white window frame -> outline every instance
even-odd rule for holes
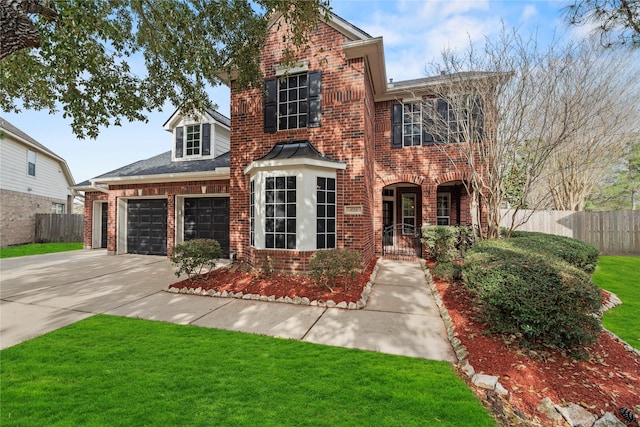
[[[184,124],[184,146],[183,150],[185,158],[202,157],[202,123],[193,123],[191,124]],[[198,153],[193,153],[193,152],[196,147],[194,144],[190,149],[189,147],[190,142],[194,142],[197,140],[193,139],[190,141],[189,136],[190,135],[189,128],[195,128],[197,127],[198,131],[197,148]],[[189,154],[189,149],[193,150],[192,151],[192,154]],[[191,135],[195,134],[195,132],[192,132]]]
[[[410,235],[415,234],[416,230],[416,202],[417,200],[416,193],[402,193],[401,199],[402,221],[402,235]],[[405,199],[413,199],[413,215],[407,215],[405,211]],[[408,218],[413,218],[413,231],[409,232],[408,229],[405,229],[405,225],[410,225],[405,223],[405,219],[410,219]]]
[[[28,150],[27,153],[27,175],[30,176],[35,177],[36,175],[36,152],[32,150]],[[33,173],[31,173],[31,165],[33,165]]]
[[[447,192],[443,192],[441,193],[437,193],[436,208],[436,225],[451,225],[451,193]],[[446,210],[447,215],[441,215],[440,209],[440,201],[443,197],[446,201]],[[440,219],[446,219],[447,224],[440,224]]]
[[[423,119],[424,101],[419,101],[417,102],[411,102],[403,103],[402,126],[402,147],[420,146],[422,145],[423,123]],[[406,131],[408,126],[412,131],[409,135]],[[410,143],[407,143],[407,137],[411,138]],[[417,126],[418,133],[415,132]],[[410,111],[406,110],[410,109]]]
[[[52,202],[52,213],[55,214],[64,214],[65,212],[65,204],[56,202]]]
[[[284,130],[303,129],[308,127],[309,113],[309,76],[307,72],[298,73],[289,75],[277,79],[278,92],[277,99],[277,122],[278,130]],[[288,83],[289,79],[294,77],[299,78],[304,76],[306,80],[306,85],[298,85],[294,88],[288,87],[282,89],[283,79]],[[290,105],[295,105],[296,113],[282,112],[282,103],[285,103],[285,108],[289,108]],[[290,101],[289,96],[293,89],[297,90],[297,99],[294,101]],[[297,117],[297,123],[295,127],[289,126],[289,118],[293,117]],[[300,88],[306,88],[306,96],[303,98],[299,97]],[[300,114],[300,108],[303,102],[306,104],[306,112]],[[283,118],[288,122],[286,127],[281,126],[281,119]],[[300,117],[304,117],[305,121],[305,126],[300,126]],[[281,97],[283,92],[287,92],[287,100],[282,100]]]

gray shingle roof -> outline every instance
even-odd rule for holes
[[[109,178],[121,178],[141,176],[145,176],[212,171],[216,169],[229,167],[230,163],[230,156],[228,152],[212,159],[180,161],[172,161],[172,152],[168,151],[159,155],[127,165],[94,178],[95,181],[105,180]],[[76,185],[83,186],[90,185],[89,180]]]
[[[325,161],[338,162],[340,161],[329,158],[321,153],[307,140],[300,140],[302,141],[282,142],[277,142],[274,146],[266,155],[259,159],[260,160],[291,159],[289,158],[307,158]]]

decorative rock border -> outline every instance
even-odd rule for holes
[[[448,337],[458,360],[458,367],[470,380],[477,388],[492,391],[508,400],[509,391],[499,382],[498,376],[478,374],[468,360],[468,351],[457,336],[453,322],[440,296],[426,263],[422,259],[422,265],[426,280],[444,322]],[[569,403],[561,405],[553,404],[550,398],[545,397],[538,406],[538,410],[546,415],[550,420],[559,420],[564,419],[570,427],[626,427],[613,413],[608,412],[599,418],[588,411],[581,406],[573,403]],[[601,314],[623,303],[615,294],[609,292],[609,298],[600,310]],[[640,351],[631,346],[611,332],[604,328],[602,329],[622,344],[628,351],[640,355]],[[635,411],[640,413],[640,409],[636,406]]]
[[[164,290],[170,293],[177,293],[198,295],[225,298],[230,298],[292,304],[297,305],[316,306],[321,307],[347,309],[351,310],[360,309],[365,307],[371,292],[374,281],[377,275],[382,257],[379,257],[374,267],[368,282],[363,289],[360,299],[356,302],[348,302],[343,301],[338,303],[332,300],[322,301],[324,300],[311,300],[306,297],[280,297],[276,298],[275,295],[267,296],[256,294],[244,294],[241,292],[236,293],[224,291],[220,292],[218,291],[202,289],[201,287],[195,288],[184,288],[180,289],[169,285]]]

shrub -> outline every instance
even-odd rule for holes
[[[443,280],[451,282],[452,281],[461,279],[461,275],[462,267],[458,265],[451,262],[446,262],[437,264],[431,271],[432,275]]]
[[[314,253],[310,259],[309,268],[309,275],[314,282],[319,286],[325,287],[331,290],[337,285],[337,279],[340,277],[354,279],[359,270],[363,260],[359,251],[347,249],[333,249],[329,250],[321,250]]]
[[[424,226],[422,230],[422,243],[425,245],[431,256],[436,262],[441,263],[449,261],[456,258],[458,254],[456,247],[458,239],[458,231],[456,227],[450,226]]]
[[[601,329],[596,315],[601,305],[601,294],[598,288],[592,283],[588,274],[544,250],[535,250],[520,241],[526,237],[515,239],[488,240],[478,243],[467,253],[462,272],[463,281],[476,297],[481,309],[479,313],[491,332],[517,337],[523,347],[546,347],[566,349],[574,353],[579,352],[582,346],[595,342]]]
[[[574,266],[588,273],[592,273],[594,271],[598,261],[599,251],[593,246],[575,239],[567,237],[535,232],[514,231],[511,236],[514,245],[527,249],[549,253],[562,259]]]
[[[205,267],[209,273],[215,266],[215,260],[221,257],[221,249],[219,244],[216,240],[208,239],[194,239],[179,244],[174,247],[171,253],[171,262],[179,268],[175,274],[179,277],[182,273],[187,274],[190,279],[199,276],[200,278]]]

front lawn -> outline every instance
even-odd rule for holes
[[[457,377],[449,363],[360,351],[218,330],[102,315],[101,314],[0,352],[0,365],[2,405],[0,425],[219,425],[230,426],[333,425],[458,426],[462,425],[491,426],[496,425],[469,388]]]
[[[83,244],[75,242],[73,243],[37,243],[6,247],[4,248],[0,248],[0,258],[20,257],[23,256],[43,254],[79,250],[83,248]]]
[[[593,281],[601,288],[613,292],[622,300],[623,304],[605,313],[602,325],[636,348],[640,350],[640,257],[606,256],[601,256],[593,276]]]

